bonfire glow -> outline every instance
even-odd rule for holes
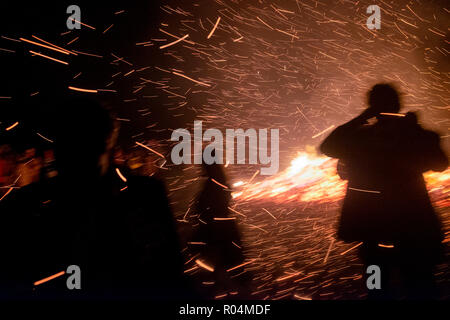
[[[341,179],[338,175],[336,170],[337,160],[328,157],[307,152],[299,152],[296,158],[291,161],[291,165],[286,169],[278,174],[259,182],[247,184],[241,181],[234,185],[237,191],[233,193],[233,198],[237,201],[251,200],[262,201],[269,201],[277,203],[284,203],[292,201],[303,202],[315,202],[322,203],[339,201],[345,196],[345,192],[347,181]],[[429,192],[436,206],[443,207],[450,207],[450,201],[448,195],[450,188],[450,169],[443,172],[428,172],[424,174]]]

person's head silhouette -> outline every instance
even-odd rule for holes
[[[224,185],[227,185],[227,181],[222,165],[214,163],[210,164],[203,164],[204,170],[205,170],[205,174],[208,178],[213,179],[218,182],[219,182]]]
[[[215,162],[208,164],[204,162],[203,161],[204,174],[205,176],[218,182],[224,185],[227,185],[227,179],[222,165]],[[211,152],[211,157],[215,158],[216,152],[215,154],[215,150],[214,150],[212,151]]]
[[[86,98],[73,98],[65,100],[60,106],[60,111],[56,112],[57,116],[53,121],[56,121],[55,144],[55,156],[59,174],[64,177],[70,177],[79,180],[86,178],[98,177],[105,174],[109,168],[111,152],[117,136],[117,129],[107,110],[104,109],[94,100]]]
[[[376,114],[383,113],[398,113],[400,110],[400,100],[399,95],[397,91],[392,84],[388,84],[383,83],[374,85],[368,93],[368,100],[369,106]]]

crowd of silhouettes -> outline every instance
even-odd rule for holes
[[[35,298],[40,299],[57,298],[129,299],[133,298],[174,299],[192,295],[183,273],[183,262],[175,226],[164,185],[160,180],[152,177],[129,175],[120,177],[113,166],[114,157],[113,152],[118,130],[117,124],[106,110],[92,99],[72,97],[61,101],[48,113],[48,121],[54,124],[51,133],[57,175],[29,183],[11,192],[0,203],[1,218],[0,227],[0,250],[2,254],[2,262],[0,266],[0,298]],[[70,265],[78,265],[82,271],[82,290],[67,291],[64,276],[38,286],[32,284],[39,279],[65,270]]]
[[[2,257],[0,268],[0,299],[123,299],[146,298],[155,299],[212,298],[227,291],[231,298],[251,298],[251,274],[234,270],[245,261],[239,229],[236,221],[229,213],[231,190],[222,166],[218,164],[203,165],[204,184],[196,199],[193,209],[196,219],[191,237],[191,255],[205,271],[197,286],[187,280],[180,242],[164,184],[146,164],[146,156],[136,150],[128,160],[122,149],[115,147],[120,126],[96,100],[73,96],[53,101],[53,107],[47,109],[46,119],[50,125],[51,139],[43,137],[52,145],[41,150],[29,146],[16,157],[7,143],[2,143],[0,150],[1,197],[0,206],[0,250]],[[337,231],[338,238],[348,242],[361,241],[360,256],[365,266],[378,265],[382,271],[382,289],[369,291],[369,299],[431,298],[439,296],[433,279],[433,267],[442,260],[443,233],[440,221],[430,201],[422,174],[428,170],[443,171],[449,166],[447,157],[441,148],[439,135],[421,127],[415,113],[400,114],[400,98],[396,89],[390,84],[377,84],[368,93],[368,108],[355,118],[334,130],[320,145],[320,151],[338,160],[337,172],[348,184]],[[65,278],[61,277],[39,286],[33,285],[36,280],[65,270],[70,264],[79,266],[82,273],[82,290],[74,292],[66,289]]]

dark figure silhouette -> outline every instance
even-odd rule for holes
[[[2,262],[0,266],[0,298],[61,299],[127,299],[136,298],[171,299],[183,297],[188,292],[183,281],[182,261],[174,224],[163,184],[156,179],[136,176],[121,177],[111,166],[112,158],[111,154],[118,131],[107,111],[91,100],[78,98],[62,101],[58,108],[63,111],[55,111],[51,118],[56,124],[53,136],[58,177],[39,183],[35,183],[12,192],[0,202],[0,244],[2,255]],[[33,285],[34,282],[67,269],[68,265],[78,265],[81,270],[81,290],[68,290],[66,286],[66,275],[39,285]]]
[[[319,149],[326,155],[339,159],[338,166],[338,174],[349,181],[344,201],[337,236],[346,241],[364,241],[361,252],[366,265],[375,264],[381,267],[382,289],[375,294],[371,289],[370,297],[377,295],[381,298],[432,298],[434,293],[433,286],[433,267],[440,255],[443,236],[440,223],[429,199],[422,173],[429,170],[444,171],[448,165],[448,159],[440,147],[440,139],[437,133],[423,129],[418,123],[415,113],[399,114],[400,104],[398,93],[390,84],[379,84],[374,86],[368,95],[369,107],[359,116],[335,129],[323,142]],[[378,120],[370,126],[366,121],[374,117]],[[395,288],[403,288],[396,293]]]
[[[242,252],[242,247],[240,235],[236,220],[229,217],[229,202],[231,198],[231,190],[227,182],[222,166],[218,164],[213,164],[209,165],[205,164],[204,167],[205,173],[208,178],[197,200],[197,205],[196,209],[198,214],[199,226],[193,237],[194,241],[206,243],[203,245],[199,246],[199,259],[214,268],[213,280],[215,283],[215,293],[225,293],[235,291],[240,295],[231,297],[238,297],[243,298],[247,293],[245,289],[245,285],[248,280],[248,275],[244,274],[237,278],[233,276],[244,271],[240,268],[234,272],[227,272],[227,270],[243,263],[245,258]],[[214,294],[214,292],[208,292],[209,295]]]

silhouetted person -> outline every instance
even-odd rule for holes
[[[50,122],[56,123],[53,136],[58,176],[44,183],[32,184],[9,194],[0,204],[0,216],[2,262],[0,266],[0,298],[47,298],[66,299],[76,298],[115,299],[140,298],[165,299],[176,298],[185,295],[182,265],[177,235],[163,184],[154,178],[132,176],[120,177],[111,165],[113,148],[117,134],[117,128],[107,112],[91,99],[73,99],[63,100],[51,116]],[[66,286],[66,275],[33,287],[34,282],[67,269],[70,264],[81,267],[81,290],[68,290]]]
[[[344,201],[338,229],[338,236],[345,241],[364,241],[361,252],[366,265],[380,265],[381,271],[382,287],[381,291],[370,291],[370,297],[378,295],[382,298],[433,298],[433,268],[440,255],[443,236],[440,223],[430,201],[422,173],[429,170],[444,171],[448,165],[448,159],[440,147],[440,139],[437,133],[423,129],[418,123],[415,113],[399,114],[400,104],[397,91],[389,84],[376,84],[368,94],[369,106],[362,114],[345,124],[335,129],[323,142],[319,149],[326,155],[339,159],[338,174],[348,180],[347,192]],[[369,125],[366,121],[376,116],[376,123]],[[395,292],[397,288],[403,288],[399,292]]]
[[[216,293],[226,293],[232,291],[238,291],[241,297],[246,294],[242,285],[248,281],[247,275],[237,278],[232,278],[236,272],[226,272],[227,270],[243,263],[245,258],[242,252],[242,248],[241,239],[237,224],[235,219],[229,217],[229,204],[231,197],[231,190],[227,182],[222,166],[218,164],[213,164],[209,165],[205,164],[204,168],[207,179],[197,200],[196,212],[198,215],[199,226],[194,236],[194,241],[206,243],[199,246],[199,259],[214,268],[214,277]],[[238,272],[242,272],[241,268]]]

